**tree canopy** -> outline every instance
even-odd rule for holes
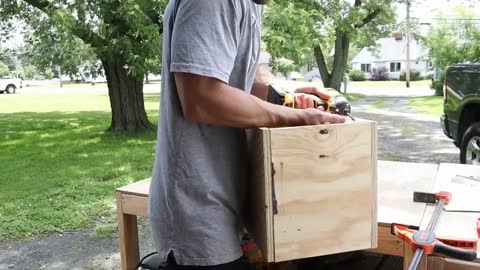
[[[161,54],[161,38],[163,26],[162,19],[167,0],[79,0],[75,1],[53,0],[20,0],[16,1],[1,1],[0,14],[3,19],[1,25],[4,31],[12,26],[12,21],[23,21],[37,32],[31,43],[41,52],[46,51],[49,59],[45,60],[51,63],[64,64],[72,59],[59,53],[59,49],[63,47],[67,52],[73,50],[88,58],[94,53],[101,63],[107,78],[112,112],[112,119],[110,130],[131,131],[152,127],[146,115],[143,102],[143,78],[154,66]],[[71,56],[76,60],[79,55]]]
[[[459,20],[449,20],[445,15],[440,13],[438,16],[440,19],[437,24],[431,26],[425,42],[430,51],[431,56],[436,66],[441,69],[445,69],[449,65],[454,63],[473,62],[480,60],[480,25],[474,20],[475,16],[473,11],[462,6],[458,6],[453,13],[455,18],[462,18]]]
[[[304,67],[314,58],[318,67],[325,87],[331,87],[339,89],[347,64],[350,45],[354,44],[357,48],[374,45],[377,39],[390,33],[394,19],[393,3],[400,1],[398,0],[379,1],[375,0],[357,0],[353,1],[339,0],[300,0],[296,1],[276,0],[268,7],[265,23],[265,41],[267,45],[267,50],[272,54],[273,68],[280,66],[278,59],[284,57],[293,61],[292,68]]]

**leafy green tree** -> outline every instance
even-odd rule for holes
[[[36,67],[32,65],[28,65],[23,68],[23,79],[34,79],[38,74]]]
[[[35,23],[32,23],[32,30],[25,39],[26,45],[24,56],[28,64],[33,65],[41,72],[56,70],[60,69],[62,74],[68,75],[71,78],[83,76],[95,77],[101,74],[101,64],[92,48],[70,32],[61,25],[59,26],[51,25],[48,19],[42,16],[38,16]]]
[[[8,75],[9,75],[10,71],[7,65],[1,61],[0,62],[0,78],[4,77]]]
[[[429,32],[425,40],[425,44],[430,50],[431,56],[436,66],[442,70],[443,70],[449,65],[454,63],[473,62],[480,60],[480,27],[475,20],[475,16],[473,11],[462,6],[458,6],[454,11],[454,18],[462,18],[462,20],[453,21],[446,19],[441,13],[437,17],[441,18],[437,24],[430,27]]]
[[[154,127],[148,120],[144,105],[143,84],[143,79],[148,71],[147,60],[158,57],[161,49],[162,19],[167,0],[79,0],[75,1],[53,0],[19,0],[17,1],[2,1],[0,7],[0,14],[3,23],[12,19],[24,20],[30,25],[40,19],[45,20],[60,31],[64,31],[77,37],[92,49],[102,64],[107,79],[112,113],[111,124],[108,130],[121,131],[135,131]]]
[[[390,33],[394,18],[393,4],[400,0],[387,0],[383,1],[373,0],[357,0],[353,1],[339,0],[298,0],[294,1],[276,0],[268,7],[265,22],[265,34],[264,38],[267,45],[267,49],[271,54],[273,59],[284,57],[293,61],[296,66],[306,66],[310,59],[314,58],[319,69],[325,87],[340,88],[343,77],[347,67],[350,47],[352,43],[358,48],[374,45],[377,39]],[[329,52],[334,52],[332,56]]]

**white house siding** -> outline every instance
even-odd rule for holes
[[[352,61],[352,70],[361,70],[361,64],[370,64],[372,70],[377,68],[386,67],[389,72],[389,77],[392,79],[397,79],[400,77],[400,73],[406,69],[406,46],[404,40],[397,40],[394,38],[382,38],[377,42],[379,46],[377,53],[373,53],[366,48],[363,48],[355,57]],[[424,76],[428,71],[428,63],[425,59],[427,54],[425,49],[419,44],[412,42],[411,45],[411,59],[410,64],[411,68],[420,71]],[[390,63],[397,63],[401,62],[401,68],[400,72],[390,72]],[[367,79],[371,78],[371,73],[364,73]]]
[[[389,72],[389,78],[392,79],[399,79],[401,73],[405,71],[406,69],[406,61],[394,61],[390,62],[374,62],[370,63],[372,71],[379,68],[386,67]],[[428,64],[426,61],[420,60],[422,61],[410,61],[411,69],[415,69],[419,71],[422,75],[426,75],[428,71]],[[397,72],[390,72],[390,63],[391,63],[394,62],[396,63],[399,62],[401,63],[401,72]],[[352,69],[355,70],[361,70],[361,64],[368,64],[366,63],[352,63]],[[371,73],[364,73],[367,80],[371,78]]]

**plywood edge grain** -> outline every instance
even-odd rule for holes
[[[272,246],[273,244],[272,233],[272,213],[271,209],[272,205],[271,200],[271,168],[268,146],[268,129],[264,128],[247,129],[248,153],[250,169],[248,185],[247,202],[248,207],[246,212],[245,225],[248,231],[251,235],[267,261],[272,262],[274,261]]]
[[[274,262],[275,260],[274,234],[273,213],[273,195],[272,193],[274,188],[273,184],[272,165],[271,151],[270,147],[271,143],[271,134],[270,129],[262,129],[263,145],[263,150],[266,155],[264,158],[265,174],[265,183],[266,199],[265,203],[266,207],[266,211],[267,239],[268,247],[267,262]]]
[[[377,182],[377,172],[378,168],[377,164],[378,158],[377,154],[378,148],[378,144],[377,123],[372,121],[371,126],[372,148],[371,159],[372,165],[371,163],[372,175],[372,244],[371,248],[376,248],[378,245],[378,231],[377,210],[378,212],[377,205],[377,195],[378,191]]]

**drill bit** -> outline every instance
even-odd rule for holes
[[[346,112],[346,114],[352,121],[356,121],[356,120],[350,113]]]

